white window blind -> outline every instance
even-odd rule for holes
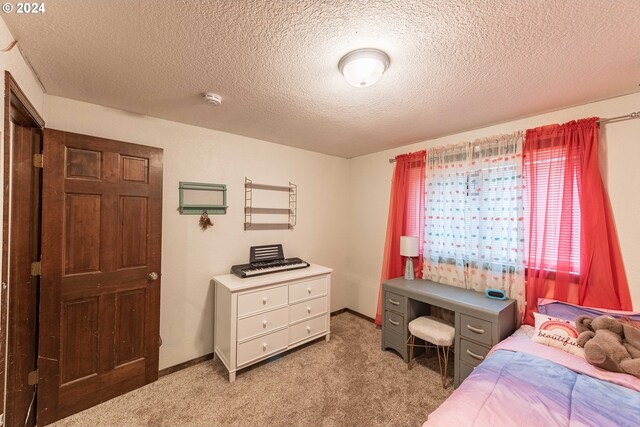
[[[525,218],[525,228],[528,241],[525,247],[527,252],[526,259],[535,258],[537,267],[552,271],[567,271],[573,274],[580,274],[580,229],[579,160],[567,162],[566,151],[554,148],[536,151],[532,164],[525,162],[524,172],[526,185],[525,198],[526,213]]]

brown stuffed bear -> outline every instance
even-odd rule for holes
[[[587,316],[579,316],[576,320],[576,327],[580,334],[578,338],[578,344],[584,348],[586,360],[593,365],[609,371],[626,373],[640,378],[640,331],[628,322],[622,322],[609,316],[604,315],[594,318]]]

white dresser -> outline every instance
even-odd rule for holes
[[[214,350],[229,371],[229,381],[233,383],[237,371],[262,360],[325,335],[327,342],[330,336],[330,290],[332,269],[314,264],[307,268],[243,279],[231,274],[214,277],[215,294]]]

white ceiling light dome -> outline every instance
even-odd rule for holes
[[[389,56],[384,52],[380,50],[371,48],[358,49],[348,53],[341,58],[338,64],[338,68],[350,85],[357,87],[367,87],[376,83],[389,66],[390,62]]]

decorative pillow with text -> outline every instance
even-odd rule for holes
[[[574,322],[560,319],[534,312],[535,322],[535,330],[532,339],[535,342],[562,350],[580,357],[584,357],[584,349],[578,345],[577,340],[579,333],[576,328]]]

